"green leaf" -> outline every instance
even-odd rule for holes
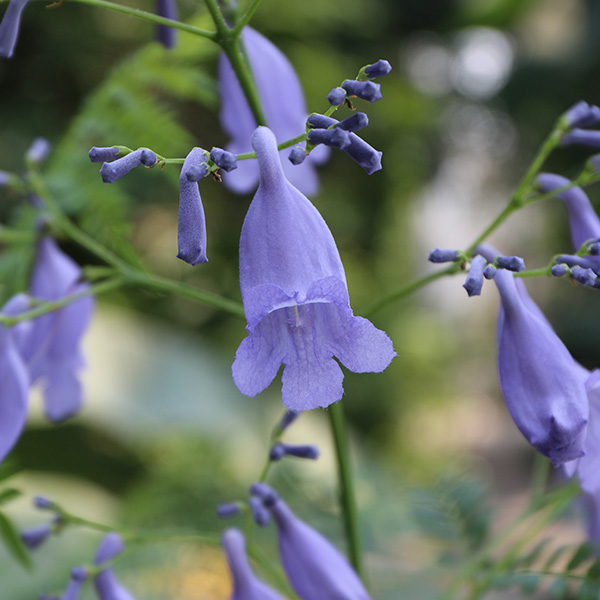
[[[589,581],[584,581],[578,590],[575,596],[578,600],[594,600],[598,598],[599,589],[597,584]]]
[[[600,559],[596,559],[592,564],[586,573],[586,577],[591,580],[600,582]]]
[[[20,471],[20,469],[15,461],[11,459],[6,459],[0,466],[0,482],[5,481]]]
[[[546,562],[544,566],[545,570],[550,570],[556,562],[571,546],[566,545],[562,545],[557,548],[551,555]]]
[[[15,488],[6,488],[0,492],[0,504],[6,503],[22,495],[21,491]]]
[[[577,568],[583,563],[589,559],[595,556],[595,548],[593,544],[589,542],[585,542],[580,546],[578,547],[567,565],[566,570],[571,571]]]
[[[538,543],[528,554],[519,559],[518,563],[521,568],[526,568],[530,567],[534,564],[550,541],[550,538],[545,538]]]
[[[566,578],[561,577],[557,577],[552,584],[549,590],[549,593],[552,598],[556,600],[563,600],[567,597],[569,589],[568,582]]]
[[[31,569],[31,562],[25,546],[21,539],[17,529],[5,514],[0,511],[0,537],[10,553],[21,565],[27,569]]]

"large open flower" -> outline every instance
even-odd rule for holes
[[[260,169],[260,185],[246,216],[240,238],[240,285],[247,321],[248,336],[239,346],[232,369],[234,381],[242,393],[253,396],[265,389],[275,377],[282,363],[286,366],[282,378],[282,402],[292,410],[304,410],[327,406],[341,398],[343,374],[334,357],[353,372],[379,372],[384,370],[395,355],[391,339],[367,320],[353,315],[350,305],[344,270],[334,239],[324,220],[310,201],[285,178],[277,150],[276,138],[268,128],[258,127],[251,138]]]

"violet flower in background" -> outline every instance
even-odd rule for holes
[[[583,243],[600,237],[600,220],[593,208],[587,195],[580,187],[575,186],[565,191],[561,192],[557,196],[564,201],[568,213],[571,237],[574,248],[578,251]],[[537,177],[536,186],[541,193],[547,193],[570,184],[570,180],[562,176],[549,173],[542,173]]]
[[[20,26],[20,22],[22,13],[29,0],[10,0],[1,22],[0,23],[0,57],[12,58],[17,40]]]
[[[164,25],[157,25],[155,39],[162,44],[165,48],[170,49],[175,48],[177,36],[177,31],[175,28]],[[176,0],[156,0],[156,8],[155,12],[159,16],[176,21],[178,20],[178,10]]]
[[[250,27],[245,27],[241,36],[267,120],[267,124],[274,134],[279,143],[303,133],[308,113],[301,85],[291,63],[269,40]],[[219,83],[222,106],[220,114],[221,125],[232,140],[226,149],[236,155],[252,151],[250,139],[257,125],[234,72],[226,56],[222,54],[219,61]],[[295,166],[284,160],[283,168],[288,180],[307,196],[314,195],[319,187],[315,166],[324,162],[330,154],[326,147],[319,147],[312,152],[302,164]],[[250,193],[257,187],[259,177],[257,164],[252,160],[239,161],[236,171],[225,174],[223,178],[225,184],[235,193]]]
[[[296,411],[324,407],[341,399],[343,374],[333,356],[353,372],[382,372],[395,356],[391,339],[367,320],[353,315],[350,305],[344,269],[332,235],[318,211],[285,177],[277,149],[275,137],[268,128],[259,127],[251,137],[260,169],[260,185],[245,218],[240,239],[240,286],[247,322],[248,335],[239,346],[232,368],[234,382],[243,394],[254,397],[271,383],[283,362],[285,366],[282,378],[282,399],[285,406]]]
[[[113,568],[108,568],[95,575],[94,582],[97,594],[100,600],[136,600],[117,580]],[[95,566],[102,566],[105,562],[109,561],[122,552],[124,545],[122,538],[115,532],[109,532],[103,539],[98,548],[94,561]]]
[[[528,441],[541,453],[549,458],[555,466],[581,457],[584,453],[584,444],[589,413],[589,403],[579,367],[538,308],[528,295],[522,281],[517,281],[509,271],[497,270],[494,280],[500,293],[501,301],[498,323],[498,368],[502,392],[509,411],[516,425]],[[489,245],[481,245],[475,251],[491,261],[500,253]]]
[[[563,114],[563,118],[568,128],[584,128],[592,126],[600,122],[600,108],[594,105],[590,105],[584,101],[579,101]]]
[[[82,567],[74,567],[71,572],[71,577],[68,585],[60,600],[79,600],[81,589],[87,578],[87,571]],[[110,600],[122,600],[118,598]]]
[[[255,576],[251,568],[246,554],[245,541],[243,534],[238,529],[227,529],[222,536],[222,541],[233,582],[233,594],[230,600],[283,600],[282,596],[264,583]]]

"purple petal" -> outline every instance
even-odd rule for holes
[[[17,41],[20,25],[21,15],[29,0],[11,0],[0,23],[0,57],[12,58]]]
[[[124,547],[124,543],[120,535],[115,532],[109,532],[103,538],[99,546],[93,563],[98,566],[106,562],[111,560],[123,551]]]
[[[115,576],[112,568],[108,568],[97,575],[94,579],[94,583],[99,600],[135,600],[134,596],[119,583]]]

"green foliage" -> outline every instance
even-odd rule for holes
[[[15,526],[9,518],[4,513],[0,512],[0,538],[12,556],[16,560],[24,567],[28,569],[31,567],[31,562],[26,549]]]

